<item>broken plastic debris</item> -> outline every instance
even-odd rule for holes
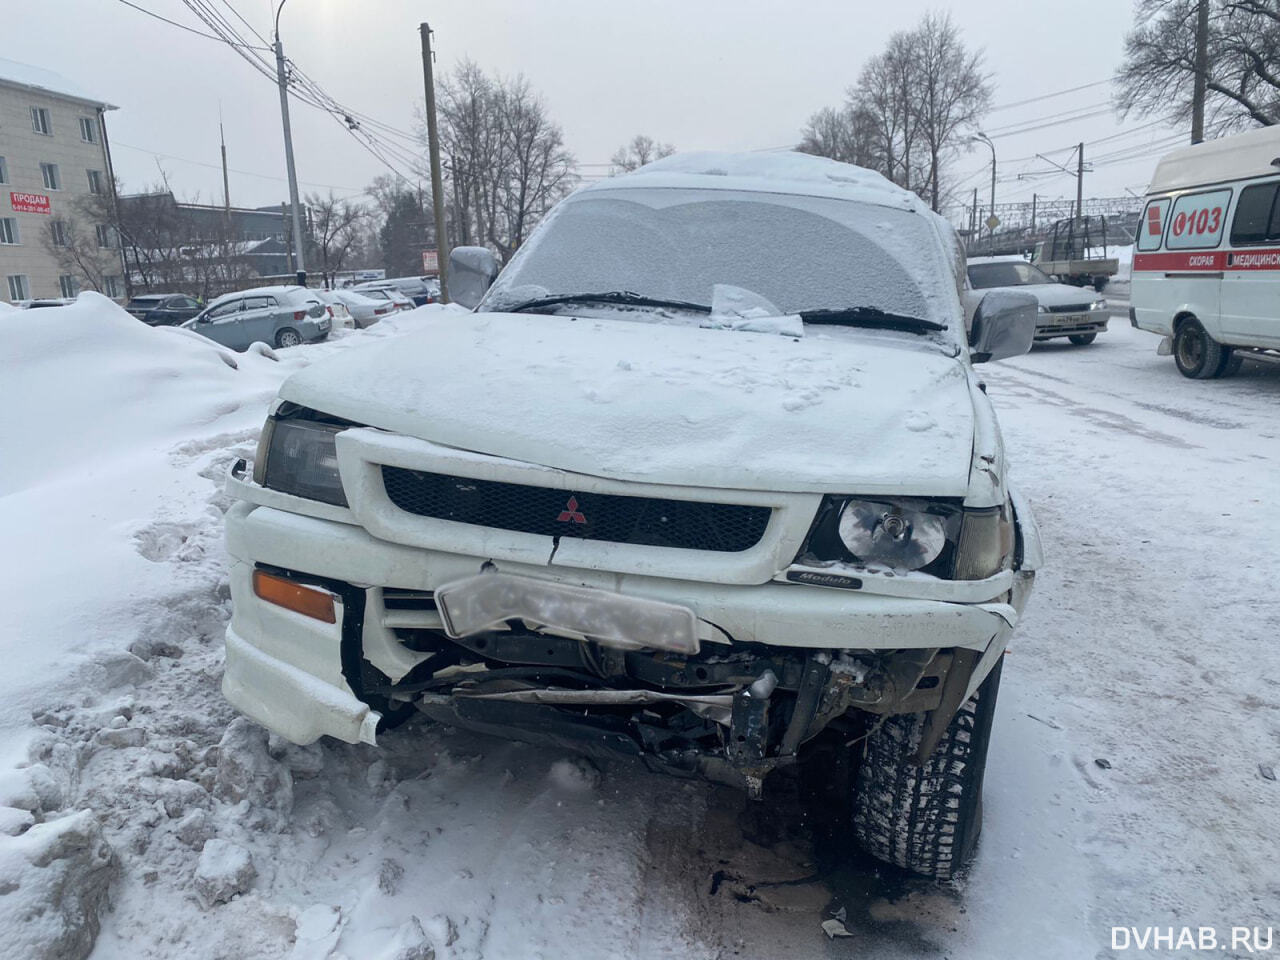
[[[852,937],[853,935],[840,920],[832,918],[825,921],[821,924],[822,929],[830,939],[834,939],[838,937]]]

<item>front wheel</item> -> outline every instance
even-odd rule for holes
[[[278,332],[275,339],[275,346],[279,348],[291,347],[299,345],[302,341],[300,335],[294,330],[290,328],[285,328]]]
[[[1178,369],[1184,376],[1194,379],[1209,379],[1220,375],[1220,369],[1225,369],[1223,362],[1223,346],[1211,338],[1196,319],[1188,319],[1178,329],[1174,337],[1173,350],[1174,358]]]
[[[1069,341],[1073,344],[1080,346],[1091,344],[1096,340],[1097,335],[1096,331],[1084,334],[1069,335]]]
[[[853,831],[857,844],[876,858],[919,874],[945,880],[954,878],[973,856],[981,827],[981,797],[989,740],[1003,661],[1002,657],[971,698],[960,707],[935,749],[922,766],[914,758],[924,729],[925,713],[890,716],[867,737],[857,775],[853,809]]]

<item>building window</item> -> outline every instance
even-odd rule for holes
[[[79,117],[80,134],[83,142],[92,143],[97,143],[97,126],[96,122],[93,118]]]
[[[107,297],[115,299],[123,296],[122,287],[122,278],[117,275],[111,275],[103,277],[103,292]]]
[[[11,245],[20,243],[20,237],[18,225],[16,218],[8,217],[6,218],[0,218],[0,244],[6,244]]]
[[[68,245],[65,222],[61,220],[53,220],[50,224],[51,236],[52,244],[57,247],[64,247]]]
[[[44,135],[51,136],[52,134],[51,123],[49,111],[45,108],[32,106],[30,112],[33,132]]]
[[[0,184],[8,183],[9,181],[7,170],[7,164],[4,157],[0,155]]]
[[[100,224],[95,227],[98,248],[109,248],[113,246],[112,239],[113,241],[112,228],[108,225]]]
[[[45,188],[51,190],[61,190],[61,185],[59,168],[56,163],[41,163],[40,166]]]
[[[91,194],[99,195],[103,193],[102,184],[102,176],[101,171],[95,170],[86,170],[89,189]]]
[[[73,275],[59,275],[59,281],[60,293],[63,298],[72,299],[78,295],[80,288],[80,284],[78,278]]]
[[[11,275],[7,277],[8,283],[9,295],[10,301],[17,301],[29,299],[29,285],[27,276],[23,275]]]

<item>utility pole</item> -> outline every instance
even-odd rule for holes
[[[1204,141],[1204,111],[1207,87],[1208,55],[1207,48],[1209,17],[1209,0],[1198,0],[1195,52],[1191,143],[1196,144]]]
[[[970,210],[970,250],[972,251],[977,245],[974,243],[978,220],[977,201],[977,189],[976,186],[973,190],[972,204]]]
[[[445,222],[445,211],[441,171],[430,39],[431,32],[428,23],[420,23],[420,33],[423,64],[432,190],[435,224],[438,272],[442,303],[450,303],[447,274],[449,250]]]
[[[1077,184],[1076,219],[1082,219],[1083,191],[1084,153],[1084,142],[1078,143]]]
[[[275,29],[274,50],[276,58],[277,72],[286,160],[293,228],[294,257],[297,285],[306,286],[306,275],[303,253],[303,235],[301,227],[301,215],[295,165],[291,135],[285,62],[279,30],[279,18],[281,10],[286,0],[281,0],[275,15]]]
[[[228,222],[230,218],[229,185],[227,161],[227,155],[223,125],[220,117],[220,122],[219,126],[220,130],[221,156],[222,170],[224,185],[224,212]]]
[[[1034,237],[1036,231],[1037,213],[1037,203],[1038,195],[1034,193],[1033,194],[1031,213],[1031,233]]]

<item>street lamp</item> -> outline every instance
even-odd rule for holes
[[[972,141],[985,143],[991,150],[992,156],[991,179],[990,208],[989,220],[995,220],[994,208],[995,204],[996,182],[996,151],[993,142],[983,132],[977,131]],[[989,226],[989,236],[990,252],[994,253],[994,226]]]
[[[280,0],[274,19],[274,50],[276,58],[278,81],[292,218],[295,255],[296,278],[299,286],[306,286],[306,274],[303,257],[303,242],[300,207],[291,134],[284,55],[279,32],[279,19],[281,11],[286,0]]]

